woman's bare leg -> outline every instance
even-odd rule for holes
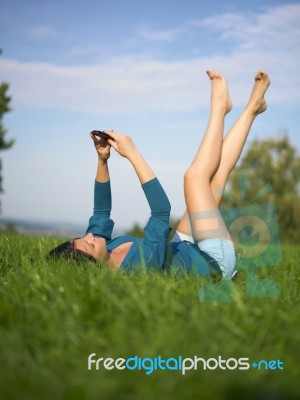
[[[223,140],[224,120],[225,116],[230,110],[232,106],[231,101],[229,97],[226,79],[220,74],[213,71],[208,71],[212,86],[211,91],[211,108],[209,120],[207,128],[201,144],[192,163],[185,174],[184,181],[184,188],[187,211],[190,218],[192,234],[194,240],[198,241],[212,237],[227,237],[228,233],[214,198],[211,188],[211,181],[220,165]],[[178,230],[182,231],[179,225]]]
[[[220,164],[218,169],[211,182],[211,186],[214,198],[219,207],[224,189],[230,173],[239,159],[251,127],[253,122],[257,115],[265,111],[267,107],[264,95],[270,83],[268,76],[265,72],[259,71],[255,76],[255,83],[248,103],[241,115],[229,131],[224,139],[223,144]]]
[[[266,103],[264,97],[264,95],[270,83],[268,76],[265,72],[259,71],[255,76],[255,82],[253,90],[248,103],[241,115],[226,136],[223,142],[220,165],[211,182],[211,186],[212,194],[216,203],[219,207],[224,189],[230,173],[236,164],[239,158],[253,122],[256,116],[266,110]],[[189,220],[186,210],[177,228],[180,232],[191,235],[191,232]]]

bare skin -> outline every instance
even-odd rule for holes
[[[267,109],[267,105],[265,100],[264,95],[270,84],[270,81],[267,74],[260,70],[255,76],[255,83],[248,103],[241,115],[227,134],[223,142],[221,159],[219,168],[211,183],[212,190],[217,204],[220,205],[224,189],[230,173],[239,159],[252,125],[256,117]]]
[[[198,211],[212,210],[216,210],[219,208],[223,192],[230,173],[236,164],[239,158],[253,122],[257,115],[265,111],[267,107],[264,95],[270,84],[270,81],[267,74],[262,71],[257,72],[253,89],[247,105],[238,119],[229,131],[224,139],[220,140],[223,130],[222,119],[231,108],[231,102],[229,96],[225,99],[225,95],[224,80],[220,82],[215,80],[215,73],[208,71],[208,75],[212,80],[212,100],[211,104],[212,110],[207,131],[194,161],[186,174],[186,180],[190,180],[187,189],[194,186],[198,188]],[[202,227],[203,231],[207,231],[208,237],[217,237],[212,235],[218,234],[218,237],[230,237],[221,218],[220,214],[216,211],[211,213],[212,218],[208,218],[202,221]],[[211,120],[215,116],[213,109],[218,110],[221,106],[221,111],[215,123],[218,132],[210,137],[215,138],[214,147],[204,144],[210,141],[205,138],[211,133],[209,129]],[[186,210],[178,226],[178,231],[188,235],[192,234],[190,221]],[[209,169],[209,173],[203,175],[203,170],[210,161],[204,158],[204,163],[200,166],[200,160],[203,160],[203,155],[206,151],[215,152],[215,158],[212,158],[212,164]],[[194,168],[199,170],[197,179],[187,177],[192,174]],[[191,208],[193,213],[197,212],[197,204],[193,204]],[[197,239],[206,238],[205,234],[199,237],[199,232],[197,232]],[[214,85],[217,83],[223,83],[222,91],[220,85]],[[204,179],[200,187],[199,184],[199,179]],[[215,231],[217,225],[220,229],[219,233]],[[198,221],[197,231],[199,231],[200,226]],[[209,202],[207,205],[206,196],[208,196]],[[223,106],[220,105],[223,98]],[[210,185],[206,182],[209,180]]]
[[[124,243],[116,248],[110,252],[107,251],[106,243],[105,239],[93,236],[93,233],[88,233],[85,237],[75,240],[74,247],[99,260],[103,260],[110,266],[112,270],[118,270],[122,262],[128,253],[133,242],[132,241]]]

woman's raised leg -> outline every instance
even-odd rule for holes
[[[217,204],[219,208],[223,192],[230,173],[236,164],[240,156],[248,135],[253,122],[257,115],[265,111],[267,107],[265,102],[264,95],[270,83],[268,75],[264,71],[259,71],[255,76],[255,83],[248,103],[241,115],[227,134],[223,141],[220,163],[216,172],[211,181],[211,191],[216,204]],[[178,226],[178,231],[191,236],[190,224],[186,210]]]
[[[228,232],[218,209],[218,205],[215,200],[211,188],[211,181],[220,165],[223,140],[224,122],[225,115],[230,111],[232,106],[228,91],[226,79],[219,73],[212,71],[208,71],[208,75],[211,80],[211,107],[209,120],[207,128],[201,144],[192,163],[185,174],[184,181],[184,189],[185,197],[192,235],[195,241],[216,237],[228,237]],[[182,230],[180,224],[177,229],[183,233],[187,233],[186,229]]]
[[[267,107],[264,95],[270,83],[268,75],[264,71],[259,71],[255,76],[255,83],[248,103],[243,112],[224,138],[222,149],[221,159],[219,167],[211,182],[211,186],[214,198],[219,207],[224,189],[230,173],[235,166],[240,157],[243,148],[251,128],[253,122],[257,115],[265,111]]]

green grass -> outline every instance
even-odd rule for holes
[[[46,253],[59,241],[52,238],[29,237],[1,233],[0,241],[0,399],[144,399],[265,399],[296,399],[298,394],[300,326],[299,299],[299,269],[300,249],[292,246],[283,246],[283,261],[280,266],[261,269],[261,277],[275,280],[282,290],[279,297],[252,298],[247,295],[247,272],[242,270],[233,284],[231,302],[200,302],[198,296],[199,289],[207,283],[201,278],[192,275],[180,276],[174,272],[166,274],[141,272],[129,275],[122,273],[114,274],[108,270],[91,265],[84,267],[70,265],[62,261],[50,261],[45,258]],[[249,357],[251,361],[279,359],[284,362],[284,370],[258,370],[252,368],[246,371],[234,370],[190,370],[183,376],[180,371],[166,371],[158,370],[149,375],[143,370],[87,370],[87,359],[90,353],[96,353],[98,357],[127,358],[137,355],[141,357],[198,357],[209,358],[221,355],[223,359]]]

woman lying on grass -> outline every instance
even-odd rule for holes
[[[51,251],[50,255],[54,256],[61,255],[69,259],[83,259],[87,257],[93,260],[103,260],[112,270],[125,269],[130,270],[134,266],[143,265],[148,268],[162,268],[165,257],[169,232],[170,203],[162,187],[149,166],[136,147],[130,137],[111,131],[105,131],[112,139],[98,139],[91,134],[98,154],[98,164],[94,192],[94,212],[92,217],[90,218],[86,236],[66,242]],[[108,162],[111,146],[130,162],[135,170],[151,210],[151,216],[144,230],[144,238],[142,239],[131,236],[121,236],[111,240],[114,223],[110,218],[111,206],[111,192]]]
[[[230,279],[235,273],[236,258],[233,244],[219,209],[223,192],[230,173],[237,163],[255,117],[267,109],[264,95],[270,83],[267,74],[261,71],[256,74],[254,87],[248,103],[244,110],[223,140],[224,118],[232,107],[226,80],[222,75],[214,71],[206,71],[211,81],[211,109],[207,129],[194,159],[184,176],[184,187],[186,210],[178,226],[172,241],[168,243],[170,204],[166,195],[154,174],[129,137],[110,131],[104,131],[113,138],[99,141],[92,136],[98,155],[98,165],[94,196],[94,213],[89,222],[86,237],[72,240],[61,245],[51,251],[51,256],[63,255],[69,258],[81,256],[89,257],[94,260],[104,260],[110,268],[130,270],[141,265],[151,268],[163,269],[170,266],[200,275],[210,276],[215,273],[221,273],[225,279]],[[131,162],[141,183],[151,210],[151,216],[144,230],[144,238],[140,239],[130,236],[122,236],[111,240],[113,222],[110,218],[111,204],[110,182],[107,162],[111,147]]]

